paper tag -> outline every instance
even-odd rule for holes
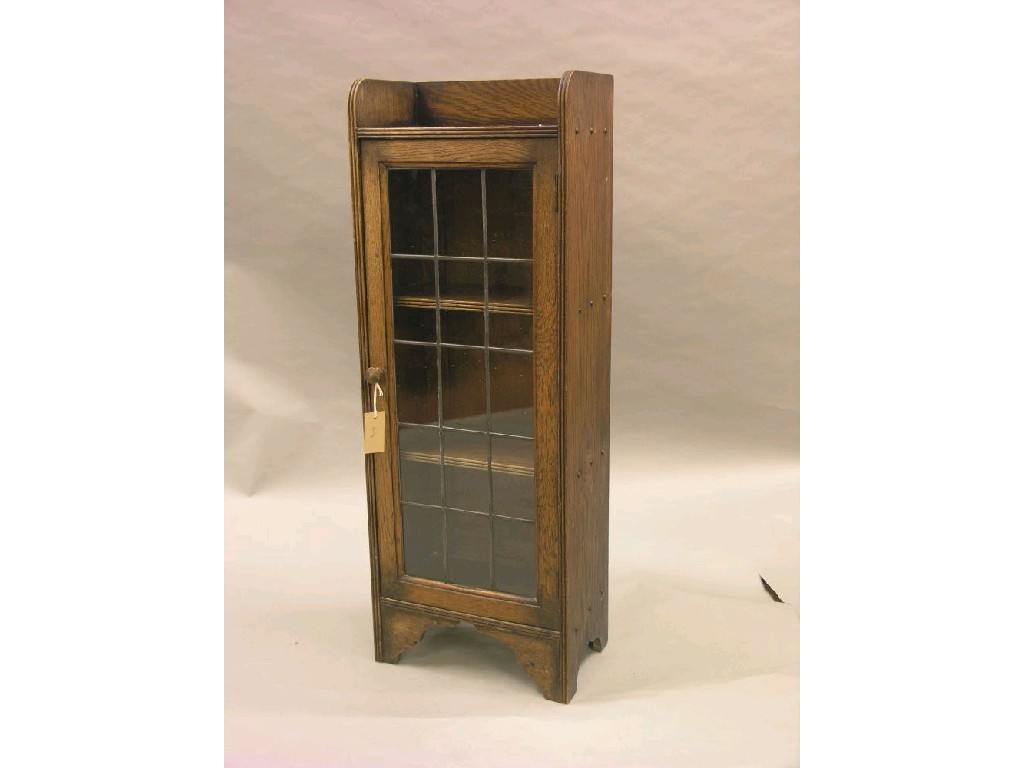
[[[364,413],[364,454],[381,453],[385,451],[386,421],[386,411],[378,411],[374,412]]]

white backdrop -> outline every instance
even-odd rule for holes
[[[228,3],[226,13],[226,735],[228,765],[766,765],[797,765],[798,677],[798,9],[795,2],[653,3],[337,3]],[[588,657],[569,707],[546,703],[500,645],[462,629],[440,632],[392,666],[373,663],[365,500],[363,488],[345,105],[350,82],[361,76],[414,80],[556,77],[569,67],[608,72],[616,77],[610,636],[607,650]],[[759,585],[763,573],[788,603],[773,603]]]

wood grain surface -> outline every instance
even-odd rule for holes
[[[349,108],[350,126],[357,128],[406,126],[414,124],[416,84],[408,82],[362,79],[354,84],[350,93],[350,104]]]
[[[358,138],[391,138],[395,139],[438,138],[558,138],[558,125],[495,125],[484,126],[427,126],[415,125],[411,126],[375,127],[357,128]]]
[[[402,655],[416,645],[430,628],[437,626],[454,626],[462,622],[472,624],[476,630],[501,642],[509,649],[519,665],[532,679],[547,699],[558,701],[561,694],[560,667],[560,638],[556,633],[539,631],[529,626],[507,624],[477,616],[385,599],[381,606],[384,654],[381,660],[390,663],[397,663]]]
[[[564,608],[562,628],[564,639],[564,699],[571,699],[576,687],[576,674],[588,644],[598,651],[608,642],[608,501],[610,442],[610,366],[612,223],[612,76],[575,71],[564,75],[560,89],[562,236],[564,280],[563,305],[563,360],[565,384],[563,389],[564,447]]]
[[[420,125],[484,125],[497,124],[512,125],[521,124],[534,125],[541,124],[554,125],[558,119],[558,78],[513,80],[425,82],[417,84],[416,117]]]

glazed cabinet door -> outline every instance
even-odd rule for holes
[[[387,448],[372,461],[382,596],[496,619],[551,628],[557,627],[559,540],[559,309],[556,189],[557,146],[554,139],[363,140],[361,150],[364,219],[367,362],[383,370],[384,405],[388,416]]]

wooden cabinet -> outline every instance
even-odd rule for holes
[[[385,451],[366,455],[376,659],[393,663],[433,625],[465,622],[504,642],[548,699],[567,703],[574,694],[580,660],[588,647],[601,651],[608,639],[609,366],[611,317],[612,173],[612,76],[572,70],[553,79],[416,83],[360,79],[350,90],[349,122],[363,405],[371,412],[378,383],[377,408],[385,417]]]

